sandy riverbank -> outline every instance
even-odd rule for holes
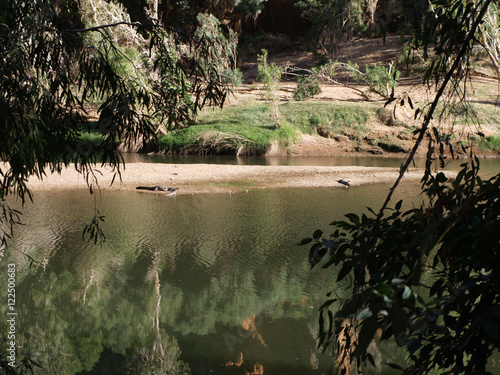
[[[198,164],[173,164],[129,163],[121,173],[121,182],[118,176],[110,187],[113,176],[112,170],[107,167],[98,167],[96,175],[101,189],[122,190],[132,190],[141,185],[151,186],[156,185],[165,185],[179,188],[179,194],[235,192],[261,188],[345,188],[336,181],[342,179],[349,179],[352,186],[376,183],[389,183],[395,181],[400,168],[365,167],[359,166],[266,166],[232,165]],[[28,185],[32,190],[69,189],[87,188],[85,180],[74,168],[68,168],[59,173],[50,174],[42,180],[31,178]],[[418,179],[422,177],[423,171],[418,169],[411,169],[404,179]]]

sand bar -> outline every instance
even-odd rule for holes
[[[368,167],[358,166],[262,166],[240,165],[200,164],[166,164],[144,163],[128,163],[121,173],[121,182],[118,177],[110,187],[113,176],[112,170],[108,166],[95,168],[100,188],[106,190],[132,190],[141,185],[145,186],[162,185],[178,187],[180,194],[207,193],[218,193],[260,188],[346,188],[336,181],[342,179],[349,179],[352,186],[376,183],[393,183],[399,174],[399,168]],[[30,177],[28,185],[32,190],[71,189],[88,188],[84,177],[73,168],[66,168],[60,173],[49,174],[41,180]],[[405,176],[405,180],[422,178],[423,170],[419,169],[412,169]]]

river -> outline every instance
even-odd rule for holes
[[[317,350],[318,309],[329,291],[345,293],[345,286],[335,284],[336,276],[332,270],[310,269],[307,259],[309,248],[295,245],[318,228],[328,233],[328,224],[349,212],[363,212],[368,205],[378,209],[388,190],[388,185],[376,184],[347,189],[300,189],[256,190],[234,194],[166,196],[125,191],[105,191],[93,197],[81,190],[37,191],[34,203],[24,206],[23,225],[16,228],[14,240],[0,264],[3,270],[7,264],[16,264],[15,332],[19,358],[30,353],[43,368],[37,374],[140,374],[144,373],[229,374],[258,373],[261,369],[266,374],[326,374],[331,370],[332,356]],[[82,230],[94,213],[94,202],[105,219],[101,226],[107,239],[101,246],[82,241]],[[418,183],[403,183],[393,201],[405,196],[407,207],[419,203]],[[308,158],[253,160],[261,164],[278,163],[322,163]],[[387,163],[392,166],[401,164],[401,159],[361,159],[361,163]],[[500,169],[497,161],[486,161],[485,173]],[[384,353],[398,353],[395,344],[379,348]],[[207,162],[206,158],[182,158],[187,162]],[[2,333],[8,330],[7,319],[2,319],[0,326]],[[4,303],[0,308],[1,315],[8,316],[8,305]],[[4,276],[0,282],[3,296],[7,281]],[[135,160],[159,162],[156,158],[143,157]],[[161,161],[179,163],[179,159],[166,158]],[[323,158],[323,163],[346,163]],[[225,162],[242,163],[234,158]],[[393,361],[403,361],[397,354]],[[128,156],[128,162],[134,162],[133,156]]]

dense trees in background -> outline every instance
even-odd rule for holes
[[[140,0],[124,0],[120,2],[131,16],[132,21],[141,21],[150,17],[157,18],[159,23],[166,27],[187,32],[192,34],[197,26],[197,15],[201,13],[210,14],[217,18],[226,34],[231,30],[237,33],[246,46],[262,39],[263,33],[285,36],[293,43],[312,49],[320,48],[327,57],[335,59],[340,44],[356,37],[380,37],[390,33],[397,33],[410,37],[420,29],[423,21],[427,16],[428,10],[440,6],[440,1],[364,0],[226,0],[215,1],[185,0],[158,0],[147,2]],[[498,70],[500,25],[497,6],[493,4],[489,9],[478,32],[479,48],[485,50]],[[475,1],[463,1],[464,5]],[[284,48],[282,44],[275,48]],[[252,52],[260,53],[260,49]]]
[[[225,28],[235,30],[243,39],[250,38],[262,32],[285,35],[293,40],[316,44],[327,52],[335,51],[339,43],[355,36],[380,36],[387,32],[410,32],[415,25],[420,23],[429,5],[428,1],[420,0],[411,2],[399,0],[232,0],[201,1],[197,0],[159,0],[148,2],[137,0],[124,0],[120,1],[129,12],[133,20],[142,20],[149,14],[156,15],[160,23],[168,27],[193,32],[196,24],[196,18],[199,13],[213,14]]]
[[[490,58],[491,61],[496,70],[497,75],[500,76],[500,5],[493,3],[490,7],[485,15],[483,24],[479,27],[479,39],[484,49]]]

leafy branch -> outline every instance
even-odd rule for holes
[[[337,79],[338,73],[345,73],[350,74],[355,81],[359,84],[368,86],[368,90],[373,93],[384,99],[389,99],[393,93],[394,89],[397,85],[400,73],[391,63],[387,68],[380,66],[365,66],[365,72],[361,71],[357,65],[349,62],[345,63],[336,61],[327,63],[319,68],[307,69],[292,67],[287,67],[285,71],[286,74],[298,76],[308,76],[317,81],[323,83],[328,83],[337,85],[351,89],[366,100],[371,100],[370,96],[363,90]]]
[[[231,87],[225,77],[226,71],[219,70],[220,53],[226,43],[218,25],[213,28],[220,40],[217,48],[213,48],[215,41],[202,34],[191,35],[166,29],[152,19],[142,24],[130,22],[128,15],[116,3],[106,3],[107,11],[97,14],[91,11],[82,14],[77,3],[70,0],[63,9],[55,2],[34,2],[20,3],[14,0],[6,0],[0,20],[0,113],[0,156],[6,163],[0,172],[0,203],[9,195],[19,196],[23,203],[32,196],[27,184],[28,177],[44,178],[46,171],[59,172],[72,164],[84,177],[92,194],[96,184],[96,165],[110,165],[118,178],[124,161],[120,150],[149,150],[155,148],[157,131],[164,123],[167,129],[183,126],[191,123],[200,109],[207,105],[222,106]],[[93,221],[85,230],[95,240],[102,234],[98,225],[103,218],[96,209]],[[102,135],[100,143],[82,139],[80,133],[94,131]],[[98,104],[98,120],[94,121],[87,114],[88,107]],[[3,220],[11,224],[19,220],[5,208]],[[117,22],[97,23],[96,17]],[[137,32],[140,27],[144,37]]]
[[[424,117],[417,140],[379,212],[369,209],[370,214],[346,214],[346,220],[333,222],[334,233],[324,239],[322,231],[316,231],[311,238],[303,240],[301,244],[311,244],[309,258],[312,268],[324,260],[323,268],[336,267],[337,281],[347,280],[352,287],[352,297],[338,300],[329,298],[321,308],[320,323],[320,346],[336,345],[338,358],[343,358],[339,371],[349,371],[353,360],[359,365],[363,359],[374,363],[374,356],[368,349],[378,329],[382,340],[393,339],[406,350],[412,362],[403,372],[407,374],[427,374],[434,370],[455,374],[486,373],[486,364],[490,355],[500,347],[498,332],[500,321],[497,311],[500,298],[499,282],[500,272],[496,258],[500,251],[498,218],[500,214],[500,173],[484,182],[479,175],[479,159],[471,154],[471,162],[462,164],[462,169],[453,180],[448,180],[444,173],[432,173],[431,166],[435,152],[433,136],[439,145],[439,157],[444,163],[444,147],[437,130],[429,131],[432,118],[440,101],[451,82],[455,93],[457,83],[453,80],[462,78],[460,71],[472,50],[475,34],[491,2],[487,0],[480,2],[477,8],[458,0],[435,10],[438,17],[429,17],[429,29],[436,30],[435,20],[441,21],[440,37],[436,49],[444,53],[437,54],[426,75],[427,81],[434,77],[439,87],[435,97]],[[413,159],[417,149],[427,133],[430,137],[425,174],[422,179],[422,192],[426,199],[420,207],[402,211],[403,201],[398,201],[392,209],[388,205],[393,194]],[[343,346],[339,340],[349,341],[351,345]],[[338,306],[338,310],[334,315],[330,309]],[[404,370],[396,364],[387,364],[392,367]]]

